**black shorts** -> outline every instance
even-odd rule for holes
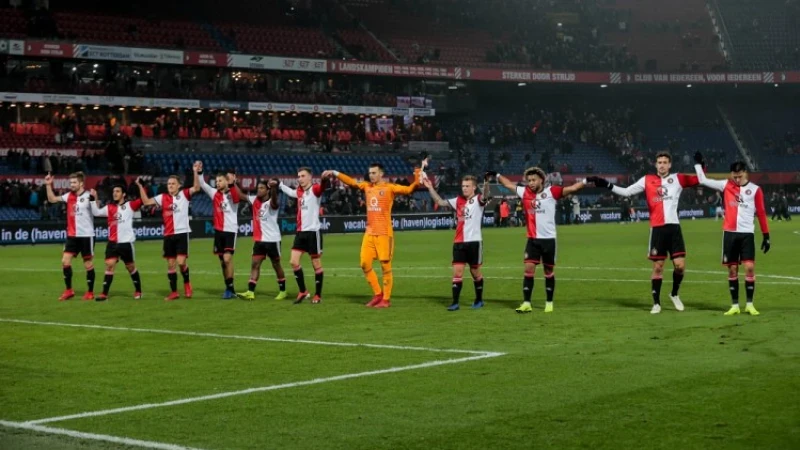
[[[319,231],[301,231],[296,234],[292,248],[292,250],[295,250],[307,253],[312,257],[316,257],[321,255],[323,251],[323,242],[322,233]]]
[[[85,259],[89,259],[93,257],[94,253],[94,237],[67,237],[67,239],[64,246],[63,253],[69,253],[76,257],[80,254]]]
[[[237,234],[233,232],[228,232],[216,230],[215,229],[213,252],[216,255],[220,255],[227,253],[234,254]]]
[[[173,259],[179,256],[188,257],[189,241],[189,233],[181,233],[164,237],[162,255],[164,258]]]
[[[105,256],[106,261],[112,260],[116,261],[121,260],[126,264],[135,262],[135,252],[133,243],[120,243],[108,242],[106,247]]]
[[[483,262],[482,253],[482,241],[473,242],[453,243],[453,254],[452,265],[468,265],[473,268],[476,268],[481,266]]]
[[[743,262],[754,262],[756,253],[754,233],[745,233],[724,231],[723,236],[722,265],[737,265]]]
[[[665,225],[651,228],[648,252],[648,259],[653,260],[666,260],[669,253],[670,259],[683,258],[686,254],[686,249],[680,225],[674,224],[667,224]]]
[[[524,258],[524,262],[528,263],[541,264],[552,267],[556,265],[556,239],[539,239],[529,238],[526,245]]]
[[[268,258],[274,261],[279,260],[281,256],[281,251],[280,242],[254,242],[252,254],[253,259],[258,259],[262,260]]]

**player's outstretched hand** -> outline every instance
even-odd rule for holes
[[[199,160],[194,162],[193,167],[194,172],[199,173],[201,173],[203,170],[203,163]]]
[[[425,177],[420,179],[420,183],[425,187],[427,188],[431,188],[432,186],[431,180],[429,178]]]
[[[95,189],[90,189],[89,194],[90,192],[90,197],[92,197],[96,199],[98,198],[97,193]]]
[[[48,174],[44,179],[46,185],[52,185],[53,183],[53,176],[50,174]]]
[[[702,154],[700,151],[696,151],[696,152],[694,155],[694,160],[696,164],[700,164],[702,166],[706,165]]]
[[[484,181],[489,180],[494,178],[497,177],[498,173],[497,171],[486,171],[484,175]]]
[[[587,178],[587,182],[593,183],[596,187],[605,188],[610,188],[611,184],[605,179],[600,177],[594,176]]]
[[[762,244],[761,245],[761,249],[763,250],[764,254],[768,253],[771,247],[770,238],[770,234],[768,233],[764,233],[763,236]]]
[[[322,179],[329,178],[333,178],[334,176],[334,171],[332,170],[326,170],[322,172],[321,177]]]

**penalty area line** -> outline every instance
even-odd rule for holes
[[[142,440],[125,437],[83,432],[60,428],[44,426],[28,423],[0,420],[0,426],[9,428],[33,431],[39,433],[59,435],[80,439],[106,442],[114,444],[161,450],[201,450],[201,449],[160,442]]]

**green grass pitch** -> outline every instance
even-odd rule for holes
[[[560,226],[555,313],[544,315],[544,278],[537,272],[533,314],[514,314],[521,299],[524,229],[485,229],[485,309],[472,311],[473,285],[465,278],[461,311],[449,312],[452,231],[397,233],[393,306],[386,311],[364,308],[371,294],[357,264],[361,234],[325,236],[325,285],[322,305],[272,300],[278,290],[271,268],[265,265],[254,302],[220,300],[223,284],[210,241],[192,240],[190,264],[196,298],[166,303],[167,280],[159,242],[138,242],[136,251],[146,297],[133,301],[131,281],[120,265],[108,302],[56,301],[63,288],[60,271],[60,246],[0,247],[0,425],[0,449],[200,448],[205,449],[484,449],[505,448],[800,449],[800,275],[798,222],[772,223],[772,252],[757,255],[756,304],[762,315],[723,317],[729,303],[726,275],[720,263],[721,227],[719,221],[684,221],[688,270],[681,294],[687,311],[676,313],[667,297],[672,280],[666,271],[661,315],[650,315],[649,263],[645,258],[648,224]],[[241,238],[236,256],[237,289],[244,290],[248,276],[251,239]],[[78,297],[85,291],[84,271],[76,261],[74,283]],[[282,242],[286,272],[291,237]],[[298,292],[291,276],[286,281],[291,298]],[[313,284],[310,262],[303,260],[308,283]],[[104,273],[98,260],[98,292]],[[104,243],[95,252],[103,256]]]

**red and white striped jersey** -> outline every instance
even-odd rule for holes
[[[142,207],[142,202],[139,198],[135,200],[121,204],[111,203],[101,208],[97,208],[94,202],[92,202],[92,211],[94,216],[108,218],[109,235],[108,240],[114,243],[130,243],[135,242],[136,238],[133,228],[134,213]]]
[[[256,196],[250,195],[248,198],[252,206],[253,226],[254,230],[253,235],[254,242],[281,242],[281,236],[278,221],[279,208],[273,209],[270,200],[262,201]]]
[[[67,237],[94,237],[95,235],[91,206],[90,195],[88,191],[84,191],[81,195],[71,192],[67,193],[61,196],[61,200],[66,203],[67,219]]]
[[[213,226],[216,231],[238,233],[238,209],[239,197],[237,189],[231,189],[225,193],[221,192],[207,184],[203,176],[199,176],[200,185],[204,192],[212,199],[213,221]]]
[[[650,174],[641,178],[635,183],[625,188],[614,186],[612,192],[618,195],[628,197],[644,192],[647,205],[649,210],[651,227],[658,227],[667,224],[679,224],[678,207],[680,195],[684,188],[696,186],[700,183],[695,175],[670,174],[665,177]]]
[[[456,212],[457,225],[454,243],[473,242],[478,242],[482,241],[482,234],[481,230],[485,207],[487,203],[481,195],[477,195],[472,198],[468,199],[464,196],[460,196],[446,200],[449,204]]]
[[[528,238],[537,239],[556,239],[556,223],[555,219],[557,208],[557,201],[562,198],[563,187],[559,186],[550,186],[543,189],[540,193],[536,193],[526,186],[517,186],[517,194],[521,199],[523,208],[526,218]]]
[[[299,185],[295,190],[282,184],[280,186],[282,192],[289,197],[297,199],[297,232],[306,231],[320,231],[320,222],[319,218],[320,214],[321,198],[324,191],[322,184],[313,184],[311,188],[307,192]]]
[[[763,190],[757,185],[750,182],[744,186],[739,186],[732,180],[715,180],[706,178],[701,166],[696,164],[695,169],[701,184],[710,188],[723,192],[724,217],[723,226],[724,231],[744,233],[755,233],[754,220],[757,216],[762,233],[769,233],[766,210],[764,201]]]
[[[171,236],[177,234],[190,233],[189,208],[191,197],[191,191],[188,189],[182,189],[177,195],[173,196],[167,193],[156,195],[153,199],[161,209],[164,226],[164,236]]]

